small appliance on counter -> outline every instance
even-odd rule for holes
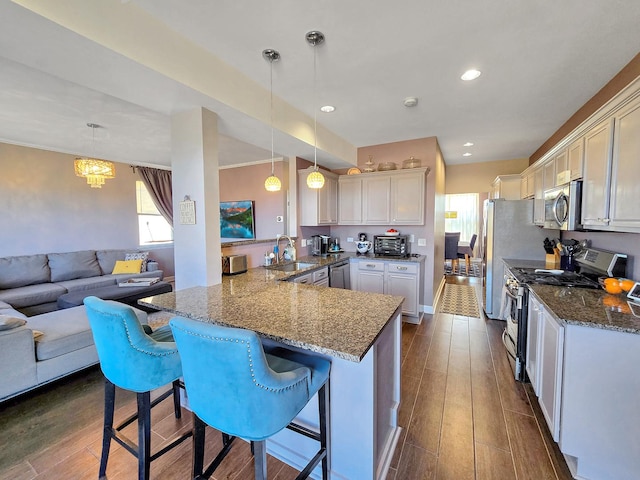
[[[314,235],[311,237],[312,241],[312,256],[326,256],[329,252],[330,241],[330,237],[325,235]]]
[[[247,271],[247,256],[243,254],[239,254],[237,255],[222,256],[222,273],[225,275],[233,275],[243,273]]]
[[[374,239],[373,246],[375,255],[385,256],[406,257],[410,256],[411,250],[411,245],[409,241],[409,237],[406,235],[390,235],[374,235]]]

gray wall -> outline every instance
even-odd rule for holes
[[[138,177],[127,164],[116,163],[116,178],[107,181],[101,189],[91,189],[84,179],[75,176],[73,164],[75,157],[71,155],[0,143],[0,257],[26,254],[114,248],[138,248],[138,232],[136,208],[135,183]],[[151,250],[150,258],[157,259],[166,276],[173,276],[173,247]]]

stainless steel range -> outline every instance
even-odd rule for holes
[[[531,261],[506,260],[503,291],[502,295],[503,299],[500,317],[506,320],[506,326],[502,337],[516,380],[521,381],[526,381],[525,361],[526,357],[528,300],[528,293],[527,284],[543,284],[561,287],[590,288],[600,288],[597,278],[602,276],[619,277],[625,277],[627,255],[591,248],[587,248],[575,255],[576,272],[531,267]]]

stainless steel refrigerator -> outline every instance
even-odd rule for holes
[[[545,237],[556,238],[560,235],[558,230],[544,229],[533,225],[533,200],[514,200],[492,199],[485,201],[482,238],[483,256],[485,267],[483,307],[488,318],[498,319],[500,315],[502,290],[504,282],[504,268],[503,259],[545,260],[545,252],[543,246]]]

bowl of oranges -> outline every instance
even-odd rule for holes
[[[599,277],[598,282],[607,293],[614,295],[628,292],[633,287],[635,283],[633,280],[625,278],[605,277]]]

